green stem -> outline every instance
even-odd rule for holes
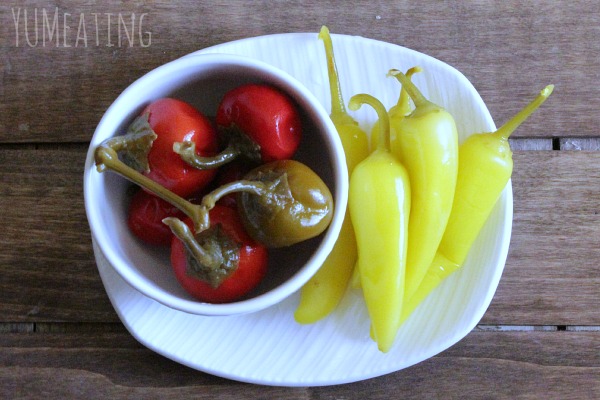
[[[221,152],[215,156],[211,157],[205,157],[201,156],[196,153],[196,144],[191,141],[186,141],[182,142],[177,142],[173,144],[173,151],[181,156],[184,162],[193,167],[200,170],[213,169],[227,164],[237,158],[241,153],[238,147],[230,144]]]
[[[193,233],[188,226],[188,225],[179,219],[174,217],[167,217],[161,221],[168,226],[176,237],[182,241],[188,250],[197,261],[200,264],[210,270],[216,270],[222,263],[214,257],[200,245],[195,238]]]
[[[173,151],[180,155],[184,162],[193,167],[202,170],[218,168],[240,157],[244,157],[250,161],[257,163],[261,161],[261,150],[260,146],[239,128],[235,125],[228,127],[220,127],[219,132],[220,136],[226,139],[227,143],[227,147],[217,155],[208,157],[206,156],[201,156],[196,153],[196,144],[192,141],[177,142],[173,144]]]
[[[216,203],[223,197],[229,194],[239,192],[246,192],[261,196],[271,193],[270,186],[269,184],[261,181],[241,180],[237,180],[223,185],[215,189],[203,197],[202,204],[206,209],[212,209]]]
[[[110,147],[110,143],[105,142],[95,149],[95,161],[98,171],[102,172],[107,168],[122,176],[136,184],[146,189],[179,209],[192,219],[196,233],[209,228],[208,211],[202,206],[196,205],[179,196],[166,188],[127,165],[120,160],[116,151]]]
[[[186,274],[208,283],[214,288],[218,288],[239,266],[240,252],[241,244],[236,241],[223,231],[220,225],[213,226],[206,230],[196,234],[192,232],[188,225],[177,218],[169,217],[162,220],[182,243],[186,250]]]
[[[512,118],[499,128],[494,134],[496,136],[505,140],[507,140],[514,131],[549,97],[553,90],[554,85],[548,85],[540,92],[538,96]]]
[[[227,195],[236,192],[249,192],[261,196],[268,195],[273,192],[273,186],[277,183],[269,181],[264,182],[260,181],[242,180],[234,181],[217,188],[204,196],[200,205],[194,204],[176,194],[127,165],[119,159],[116,151],[110,146],[110,142],[106,141],[95,149],[95,160],[98,171],[101,172],[108,168],[136,184],[146,189],[179,209],[193,220],[195,233],[198,233],[208,228],[210,224],[208,213],[215,205],[218,200]]]
[[[238,245],[223,235],[219,235],[219,231],[209,231],[210,225],[209,212],[220,198],[230,193],[241,191],[251,192],[260,195],[266,194],[270,187],[268,182],[238,181],[230,183],[216,189],[204,197],[201,205],[194,204],[176,194],[129,166],[119,159],[118,154],[119,150],[127,149],[129,137],[122,137],[118,140],[109,139],[97,147],[94,154],[97,171],[102,172],[109,169],[151,192],[178,208],[190,218],[194,225],[194,232],[180,219],[172,217],[165,218],[162,222],[168,226],[176,237],[182,241],[192,259],[188,259],[188,266],[197,277],[208,282],[214,287],[218,287],[223,280],[236,268],[239,257]],[[208,234],[204,236],[203,245],[197,241],[197,235]]]
[[[334,56],[332,41],[329,30],[326,26],[322,26],[318,37],[323,41],[326,54],[331,98],[331,115],[333,119],[346,113],[338,74]]]
[[[400,91],[399,98],[397,104],[389,110],[390,117],[403,117],[410,113],[409,95],[404,85]],[[407,70],[405,74],[410,80],[414,74],[422,71],[422,67],[416,66]],[[387,76],[391,76],[389,72]]]
[[[153,142],[158,137],[148,122],[148,114],[146,113],[135,118],[128,128],[126,133],[106,140],[103,144],[112,149],[117,153],[121,153],[126,164],[132,168],[140,172],[149,172],[150,169],[148,161],[148,155],[152,147]]]
[[[401,82],[403,90],[405,90],[412,99],[416,107],[422,107],[431,104],[431,102],[425,98],[425,97],[422,93],[406,75],[400,71],[395,69],[391,69],[388,73],[389,76],[393,76]]]
[[[348,107],[354,111],[358,110],[363,104],[367,104],[374,108],[378,116],[379,126],[379,140],[377,144],[377,149],[390,152],[390,124],[388,112],[383,104],[379,100],[372,96],[367,94],[357,94],[351,98]]]

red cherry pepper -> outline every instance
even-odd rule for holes
[[[273,86],[254,84],[248,84],[236,88],[226,93],[219,106],[216,117],[216,122],[219,127],[228,129],[236,126],[260,146],[261,158],[264,162],[291,158],[299,146],[301,135],[301,124],[299,115],[295,105],[291,99]]]
[[[210,120],[189,104],[180,100],[169,98],[164,98],[155,101],[145,108],[141,115],[147,115],[149,126],[157,135],[147,156],[149,171],[143,173],[148,177],[182,197],[189,197],[200,191],[213,179],[215,174],[215,170],[199,170],[188,165],[173,150],[174,143],[185,141],[194,143],[195,153],[200,156],[211,156],[217,153],[218,147],[218,140],[216,131]]]
[[[241,156],[257,162],[267,162],[292,158],[299,145],[302,134],[302,125],[300,116],[297,106],[289,96],[273,86],[262,84],[246,84],[231,90],[225,94],[218,107],[216,117],[216,123],[220,133],[228,144],[226,148],[215,157],[197,157],[193,143],[186,141],[175,145],[174,150],[188,163],[199,169],[215,168]]]
[[[176,207],[165,201],[143,190],[139,190],[132,198],[129,207],[128,218],[127,222],[130,229],[136,237],[149,244],[159,246],[170,246],[173,235],[169,227],[164,224],[162,220],[168,217],[184,218],[185,214]]]
[[[267,249],[252,239],[246,232],[236,210],[229,207],[217,205],[209,211],[210,228],[195,236],[200,244],[211,248],[219,245],[223,256],[221,263],[212,273],[206,269],[213,267],[200,266],[196,263],[192,264],[186,245],[178,237],[174,236],[171,247],[171,261],[176,277],[185,290],[199,300],[211,303],[223,303],[238,300],[248,293],[259,284],[266,274],[268,258]],[[188,219],[186,225],[189,229],[193,229],[193,222]],[[176,221],[170,220],[169,225],[171,226]],[[222,274],[220,270],[228,270]]]

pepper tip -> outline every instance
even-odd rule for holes
[[[393,77],[399,73],[400,71],[397,69],[390,69],[386,75],[386,77]]]
[[[319,39],[323,39],[330,34],[328,27],[326,25],[322,25],[322,26],[318,35]]]
[[[349,100],[348,104],[348,108],[353,111],[356,111],[360,109],[362,105],[362,104],[355,95]]]
[[[547,98],[547,96],[548,98],[553,91],[554,89],[554,84],[549,84],[541,91],[541,95]]]

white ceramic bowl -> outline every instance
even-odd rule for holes
[[[280,301],[298,290],[319,268],[330,251],[339,233],[347,201],[348,182],[342,145],[328,114],[317,99],[298,81],[283,71],[263,62],[240,56],[220,54],[186,56],[152,70],[129,86],[108,109],[97,127],[90,144],[84,171],[84,192],[86,212],[94,240],[110,264],[127,283],[144,295],[174,309],[198,315],[231,315],[248,313],[263,309]],[[248,82],[264,82],[280,88],[296,101],[301,111],[304,127],[300,148],[294,158],[310,166],[326,183],[334,196],[335,208],[333,219],[327,231],[318,237],[289,248],[270,251],[269,271],[265,280],[246,299],[226,304],[209,304],[194,300],[178,283],[170,266],[168,250],[149,246],[136,239],[129,231],[126,222],[129,182],[111,172],[97,173],[93,159],[93,151],[104,139],[122,134],[130,122],[152,101],[164,97],[173,97],[189,102],[207,115],[214,115],[219,101],[227,90]]]

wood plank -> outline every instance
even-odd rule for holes
[[[4,147],[0,149],[0,207],[3,211],[3,230],[0,242],[0,311],[3,321],[43,321],[47,320],[94,321],[113,321],[117,320],[101,282],[96,268],[91,245],[91,238],[84,209],[82,191],[82,176],[86,150],[84,145],[54,147],[48,146],[38,149],[32,147]]]
[[[482,332],[474,331],[459,343],[439,355],[410,368],[381,377],[339,386],[307,388],[277,388],[237,383],[205,374],[177,364],[142,347],[126,332],[105,334],[29,334],[0,335],[0,397],[11,398],[20,393],[31,398],[45,397],[56,398],[188,398],[235,398],[256,399],[271,398],[316,399],[340,398],[349,399],[388,399],[392,393],[402,393],[402,398],[413,399],[431,398],[564,399],[591,399],[600,397],[600,332]]]
[[[38,398],[42,394],[49,398],[63,398],[118,399],[124,398],[173,399],[241,399],[280,398],[307,399],[306,389],[269,388],[238,383],[199,372],[167,359],[143,347],[123,328],[117,333],[30,334],[0,335],[0,398]]]
[[[496,325],[600,325],[600,266],[594,261],[600,259],[600,218],[597,200],[600,196],[600,188],[596,183],[600,177],[600,152],[538,151],[516,151],[514,179],[514,220],[512,241],[506,268],[495,297],[481,323]],[[94,264],[89,231],[83,207],[81,181],[86,145],[76,144],[69,146],[42,146],[36,150],[33,146],[0,147],[0,208],[4,210],[4,233],[0,242],[0,312],[6,322],[70,321],[75,322],[114,322],[118,320],[108,300]],[[47,160],[62,160],[48,164]]]
[[[600,257],[600,212],[598,202],[600,198],[600,187],[597,183],[600,178],[600,152],[574,152],[561,151],[547,152],[526,151],[514,153],[515,165],[513,180],[514,204],[514,216],[513,233],[506,268],[495,297],[482,322],[490,324],[549,325],[600,325],[600,266],[597,262]]]
[[[350,8],[336,2],[213,1],[209,3],[186,0],[175,3],[153,2],[147,5],[129,2],[113,2],[99,7],[93,3],[66,5],[52,0],[38,7],[38,45],[29,46],[27,39],[34,44],[34,5],[20,6],[10,3],[0,5],[0,14],[6,23],[0,25],[0,142],[33,142],[88,141],[104,110],[125,87],[144,73],[166,62],[201,48],[237,39],[284,32],[316,32],[322,24],[328,24],[332,32],[369,37],[409,47],[442,60],[462,71],[478,90],[498,123],[504,122],[547,83],[556,83],[556,95],[515,135],[540,137],[573,136],[591,136],[597,133],[596,111],[600,105],[600,97],[596,95],[595,75],[588,72],[600,69],[598,30],[599,4],[591,1],[521,2],[516,6],[511,2],[480,1],[461,4],[432,1],[422,2],[357,0]],[[58,32],[51,41],[47,38],[48,24],[44,25],[43,12],[50,21],[58,11]],[[135,13],[134,33],[130,42],[117,17],[130,24]],[[87,27],[87,48],[77,32],[82,17]],[[25,11],[29,12],[27,30],[25,26]],[[118,46],[118,32],[122,39]]]

